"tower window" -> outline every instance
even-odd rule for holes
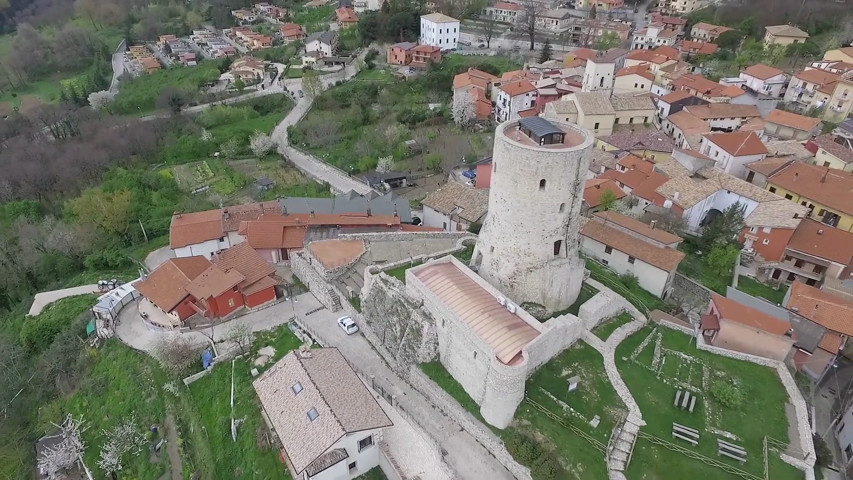
[[[544,190],[546,185],[546,181],[545,179],[541,179],[539,182],[539,188],[540,190]]]
[[[559,207],[559,213],[563,213],[565,209],[565,203],[561,203]]]
[[[562,242],[561,240],[558,240],[554,242],[554,255],[556,256],[560,254]]]

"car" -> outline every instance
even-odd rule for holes
[[[345,317],[341,317],[337,320],[337,324],[349,335],[353,334],[359,331],[358,327],[351,317],[347,316],[343,316]]]
[[[476,177],[476,173],[472,170],[467,170],[463,172],[462,175],[463,176],[469,179],[473,179]]]
[[[478,48],[483,49],[487,48],[486,47],[486,45],[484,44],[480,44],[479,43]]]
[[[471,186],[471,187],[475,186],[475,181],[473,180],[467,180],[466,183],[467,186]]]
[[[471,46],[473,44],[469,41],[459,41],[460,44],[467,46]]]

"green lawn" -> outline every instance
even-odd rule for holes
[[[200,423],[205,434],[204,438],[212,455],[211,464],[207,466],[219,478],[224,477],[240,479],[289,479],[286,467],[279,459],[279,451],[264,444],[266,427],[261,416],[260,405],[252,385],[252,377],[250,373],[255,355],[249,355],[234,362],[234,386],[235,392],[234,417],[246,419],[239,429],[236,443],[232,441],[230,425],[231,412],[230,401],[232,370],[230,362],[218,365],[211,374],[191,384],[189,390],[193,413]],[[272,332],[264,332],[255,339],[254,351],[271,344],[276,349],[276,361],[302,343],[292,334],[285,325]]]
[[[160,70],[154,73],[140,76],[122,84],[119,93],[111,104],[111,111],[118,114],[140,115],[152,112],[157,108],[157,102],[164,90],[171,88],[183,91],[190,100],[194,100],[199,97],[199,88],[204,84],[218,79],[220,72],[214,62],[203,62],[196,66],[183,67],[176,67]]]
[[[442,58],[442,69],[446,68],[449,70],[465,69],[486,62],[495,66],[502,72],[506,72],[520,69],[523,66],[508,57],[499,56],[489,57],[483,57],[476,55],[468,55],[450,54]]]
[[[526,395],[535,402],[550,411],[562,424],[542,412],[526,401],[519,405],[512,427],[504,430],[491,429],[505,440],[516,433],[535,439],[543,449],[551,452],[551,456],[557,459],[566,471],[565,475],[557,478],[571,478],[581,480],[605,480],[607,475],[603,454],[585,439],[566,426],[572,425],[602,444],[607,445],[613,427],[624,414],[624,406],[607,379],[601,355],[586,343],[578,342],[575,346],[565,351],[541,367],[527,382]],[[420,365],[423,371],[466,409],[482,422],[478,406],[438,361]],[[567,392],[567,379],[577,375],[581,378],[578,389],[572,392]],[[601,423],[595,429],[588,423],[597,415]]]
[[[30,95],[38,97],[46,103],[52,103],[59,100],[61,92],[61,82],[57,79],[46,79],[31,82],[24,86],[18,88],[13,91],[7,91],[0,96],[0,101],[7,101],[20,105],[20,97],[26,95]]]
[[[305,26],[307,33],[319,32],[325,30],[332,18],[335,10],[335,6],[330,5],[327,5],[316,8],[302,8],[297,11],[293,18],[292,22]]]
[[[732,433],[740,439],[727,441],[743,446],[747,450],[749,460],[742,466],[733,461],[721,460],[755,475],[763,476],[763,437],[767,435],[787,443],[787,419],[785,413],[787,394],[775,370],[747,362],[719,356],[696,349],[688,335],[662,327],[655,329],[647,327],[626,339],[617,349],[615,356],[620,373],[636,400],[647,424],[643,431],[717,459],[723,458],[716,455],[716,434],[707,429],[714,428]],[[640,439],[636,447],[627,477],[641,479],[696,478],[732,479],[737,478],[718,469]],[[737,407],[725,407],[710,394],[706,381],[735,385],[745,400]],[[701,392],[693,413],[673,407],[673,401],[677,392],[676,381],[689,383],[694,391]],[[672,422],[700,430],[700,439],[698,449],[671,437]],[[802,479],[802,473],[780,462],[772,462],[771,479]],[[662,360],[659,374],[652,371],[657,332],[661,334]],[[655,335],[643,350],[632,360],[632,355],[650,333]],[[667,350],[684,353],[687,358],[677,354],[668,354]]]
[[[358,296],[354,296],[349,299],[350,304],[357,310],[355,311],[361,312],[362,310],[360,297]]]
[[[775,304],[782,304],[787,290],[783,287],[777,288],[761,283],[754,279],[740,275],[738,281],[738,290],[740,290],[751,295],[764,298]]]
[[[632,288],[628,288],[619,280],[619,276],[614,272],[603,265],[592,259],[587,259],[586,263],[586,267],[590,272],[591,278],[600,282],[623,296],[631,303],[641,311],[646,313],[651,310],[658,309],[665,311],[671,310],[671,307],[658,297],[643,289],[638,285]]]
[[[463,263],[467,265],[470,261],[472,257],[474,249],[474,245],[467,245],[464,250],[460,251],[453,255]]]
[[[384,273],[401,281],[405,284],[405,274],[406,270],[419,265],[423,263],[422,261],[415,261],[414,263],[408,264],[403,265],[386,271]]]
[[[622,314],[604,321],[595,327],[591,332],[605,342],[613,332],[621,326],[631,322],[633,319],[629,313],[623,313]]]

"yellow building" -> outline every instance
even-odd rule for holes
[[[853,64],[853,46],[830,50],[828,50],[824,55],[823,59],[827,61],[840,61],[848,63]]]
[[[815,108],[824,108],[822,119],[834,123],[838,123],[846,119],[853,111],[853,80],[847,80],[842,78],[838,81],[822,86],[815,92],[811,106]]]
[[[846,231],[853,231],[853,173],[822,166],[811,165],[799,162],[792,163],[768,177],[765,188],[771,192],[809,208],[811,218]]]
[[[596,138],[596,148],[605,152],[622,151],[627,151],[641,158],[646,158],[656,163],[667,161],[671,159],[675,145],[669,137],[655,129],[645,129],[640,131],[627,131],[615,133],[611,135]]]
[[[780,45],[785,46],[798,43],[803,43],[809,38],[809,34],[802,30],[794,26],[788,25],[779,25],[775,26],[769,26],[765,27],[766,33],[764,39],[765,48],[771,45]]]
[[[848,144],[853,144],[853,141],[842,137],[836,137],[832,135],[826,134],[817,137],[811,141],[818,147],[815,154],[814,163],[819,166],[823,166],[848,172],[853,172],[853,148],[848,148]]]
[[[598,11],[614,9],[623,8],[625,3],[624,0],[582,0],[581,4],[582,8],[590,8],[594,5]]]

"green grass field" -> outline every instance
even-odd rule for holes
[[[777,288],[761,283],[754,279],[743,276],[739,276],[738,283],[738,289],[753,296],[764,298],[775,304],[782,304],[787,290],[785,287]]]
[[[199,89],[202,84],[216,80],[220,74],[214,62],[203,62],[196,66],[163,69],[148,75],[142,75],[127,82],[123,82],[118,94],[111,105],[112,111],[119,114],[140,115],[152,112],[157,108],[157,101],[164,90],[168,88],[172,88],[183,91],[191,98],[197,96]]]
[[[605,320],[593,329],[592,333],[599,337],[602,341],[606,341],[613,332],[621,326],[631,322],[633,319],[629,313],[623,313],[615,317]]]
[[[786,443],[788,423],[785,412],[787,394],[775,370],[755,364],[716,355],[696,349],[688,335],[662,327],[646,327],[626,339],[617,349],[615,356],[620,373],[638,404],[647,424],[643,431],[740,468],[753,475],[764,476],[763,439],[765,434]],[[637,444],[628,473],[629,478],[644,479],[692,478],[734,479],[739,477],[640,439]],[[708,429],[717,429],[735,434],[739,439],[726,441],[744,446],[748,453],[748,461],[743,465],[716,455],[716,433]],[[722,382],[736,385],[746,399],[737,407],[726,407],[709,392],[710,386],[705,383]],[[676,382],[687,382],[699,395],[694,413],[672,406],[677,389]],[[672,422],[700,430],[700,440],[698,449],[671,437]],[[802,472],[779,462],[772,462],[770,479],[789,480],[802,479]],[[653,371],[656,333],[661,334],[662,360],[661,377]],[[650,333],[655,336],[633,361],[630,357]],[[667,354],[666,349],[681,353]]]
[[[586,267],[590,272],[591,278],[600,282],[612,289],[624,297],[642,312],[647,312],[654,309],[659,309],[667,312],[670,308],[665,302],[658,297],[643,289],[638,285],[630,289],[622,283],[616,273],[603,265],[592,259],[587,259],[586,263]]]

